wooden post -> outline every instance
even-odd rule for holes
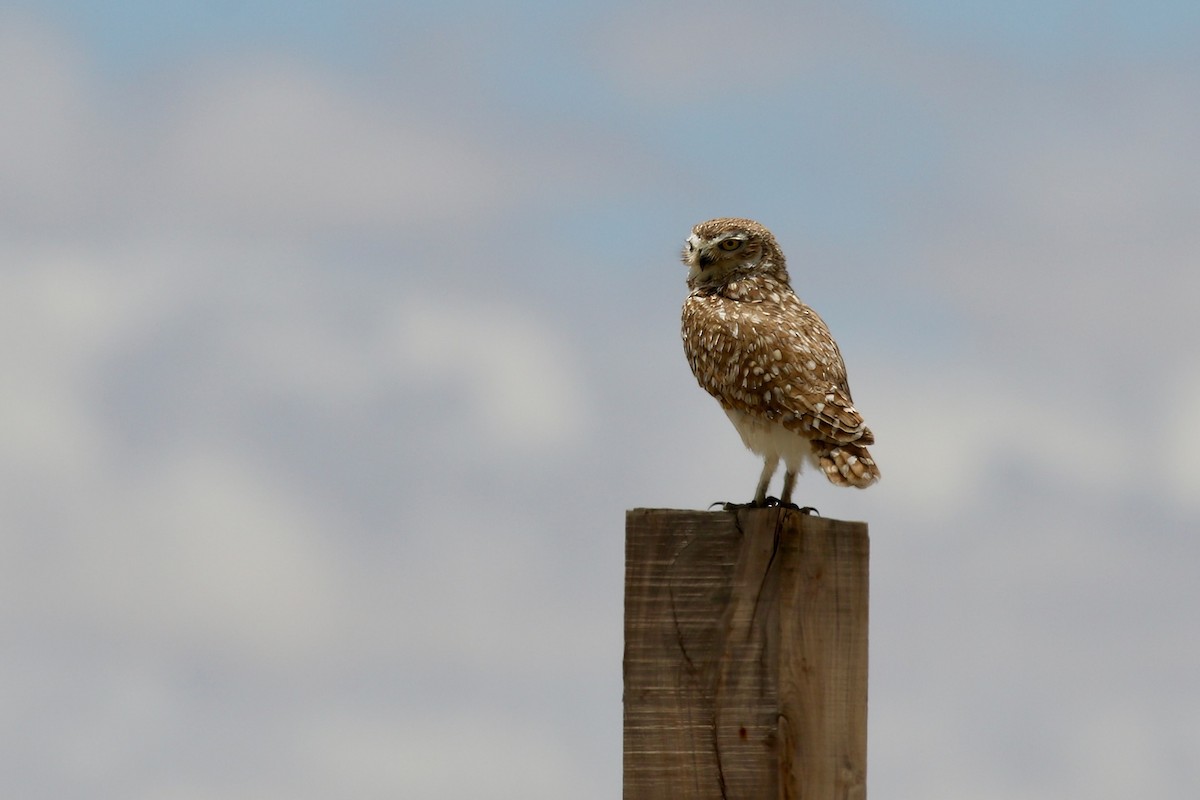
[[[868,618],[868,536],[866,523],[840,521],[779,509],[708,512],[636,508],[627,512],[624,683],[624,800],[865,800]]]

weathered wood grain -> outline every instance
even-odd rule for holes
[[[868,585],[869,540],[865,523],[837,521],[779,509],[714,512],[638,509],[626,513],[624,800],[691,800],[797,798],[801,800],[865,799]]]

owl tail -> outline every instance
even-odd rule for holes
[[[838,444],[818,441],[814,441],[812,445],[819,465],[830,482],[836,485],[865,488],[879,480],[880,472],[866,447],[856,443]]]

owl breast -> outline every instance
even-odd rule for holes
[[[820,317],[796,297],[789,287],[765,277],[731,283],[729,293],[693,291],[685,302],[683,312],[683,340],[688,361],[700,385],[720,402],[723,408],[784,425],[788,429],[807,438],[818,434],[849,442],[868,434],[851,402],[840,352]]]

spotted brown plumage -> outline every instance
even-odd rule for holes
[[[880,473],[867,448],[875,439],[852,400],[842,356],[824,321],[792,291],[783,254],[771,232],[749,219],[719,218],[696,225],[685,246],[682,259],[689,268],[689,295],[683,306],[682,331],[686,357],[700,385],[720,402],[748,448],[765,458],[753,504],[765,505],[767,487],[781,459],[786,465],[781,501],[789,504],[796,476],[805,462],[813,463],[836,485],[864,488],[878,480]]]

